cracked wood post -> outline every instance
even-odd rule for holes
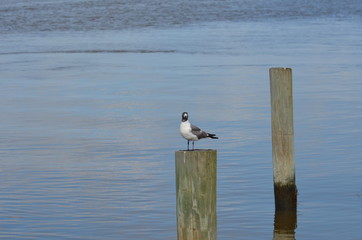
[[[297,190],[295,182],[294,144],[293,108],[292,83],[292,69],[288,68],[269,68],[270,82],[271,104],[272,132],[272,150],[274,185],[275,207],[276,211],[296,211],[297,194]]]
[[[205,150],[185,151],[181,150],[175,152],[176,178],[176,203],[177,225],[177,230],[178,240],[216,240],[217,238],[216,200],[216,179],[217,157],[217,150]]]

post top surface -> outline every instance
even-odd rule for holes
[[[291,68],[287,67],[273,67],[268,70],[293,70]]]
[[[208,152],[215,152],[218,150],[214,149],[197,149],[193,150],[179,150],[175,152],[191,153],[195,153]]]

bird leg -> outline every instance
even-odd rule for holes
[[[188,145],[187,149],[189,152],[189,139],[187,142],[187,147]]]
[[[193,146],[193,151],[194,149],[194,141],[192,142]]]

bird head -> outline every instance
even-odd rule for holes
[[[183,112],[182,115],[182,122],[186,122],[188,119],[188,113],[187,112]]]

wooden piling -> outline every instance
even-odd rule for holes
[[[216,240],[217,238],[216,200],[216,180],[217,150],[196,150],[194,151],[176,151],[175,155],[176,175],[176,203],[177,225],[178,240]]]
[[[295,182],[294,144],[293,108],[292,83],[292,70],[289,68],[269,68],[270,82],[271,104],[272,132],[272,150],[274,182],[274,187],[275,205],[276,211],[293,211],[296,209],[297,195],[297,190]]]

